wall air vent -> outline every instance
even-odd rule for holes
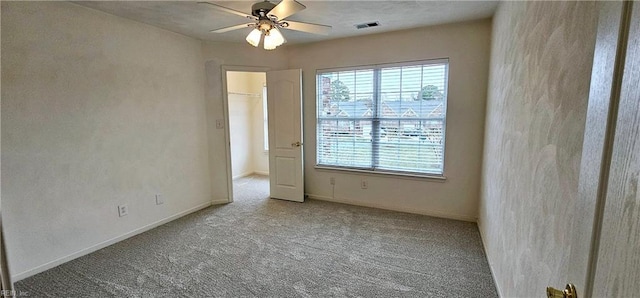
[[[362,29],[367,28],[380,26],[380,23],[377,21],[373,22],[365,23],[356,25],[354,26],[358,29]]]

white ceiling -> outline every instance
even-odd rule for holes
[[[499,1],[316,1],[297,0],[308,8],[288,18],[290,20],[329,25],[333,27],[331,33],[327,36],[316,35],[289,30],[282,30],[289,44],[296,44],[352,36],[376,33],[485,18],[492,16]],[[208,5],[199,4],[195,1],[79,1],[74,3],[172,31],[203,40],[218,41],[243,42],[250,29],[247,28],[220,34],[210,33],[210,30],[243,23],[248,21],[242,17],[217,10]],[[211,2],[250,14],[251,5],[257,1],[209,1]],[[378,21],[382,26],[357,30],[354,25]]]

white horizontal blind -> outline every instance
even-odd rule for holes
[[[439,60],[431,62],[421,62],[411,65],[388,66],[318,72],[317,77],[317,165],[328,166],[376,170],[443,175],[445,122],[447,93],[448,61]]]

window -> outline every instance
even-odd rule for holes
[[[268,125],[267,94],[267,87],[263,85],[262,97],[263,119],[263,131],[264,129],[263,135],[264,151],[268,151],[269,149],[268,132]]]
[[[333,70],[317,71],[317,165],[322,166],[375,171],[438,175],[443,175],[446,108],[447,104],[448,59],[404,64],[385,65]]]

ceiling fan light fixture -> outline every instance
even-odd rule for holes
[[[274,27],[266,33],[264,40],[264,49],[267,50],[272,50],[286,42],[286,40],[281,33],[277,27]]]
[[[249,34],[246,38],[246,41],[250,44],[255,47],[258,47],[262,34],[263,33],[259,30],[254,28]],[[266,43],[266,39],[265,37],[265,41]]]
[[[235,30],[249,27],[253,29],[246,37],[246,42],[257,48],[262,41],[264,49],[272,50],[281,45],[287,41],[279,30],[279,28],[315,34],[328,35],[332,26],[285,20],[290,16],[306,8],[307,7],[295,0],[282,0],[277,4],[272,3],[268,0],[264,0],[253,4],[250,14],[209,2],[197,2],[200,4],[205,4],[217,10],[244,17],[252,21],[248,23],[235,25],[213,30],[210,32],[217,33],[224,33]]]

